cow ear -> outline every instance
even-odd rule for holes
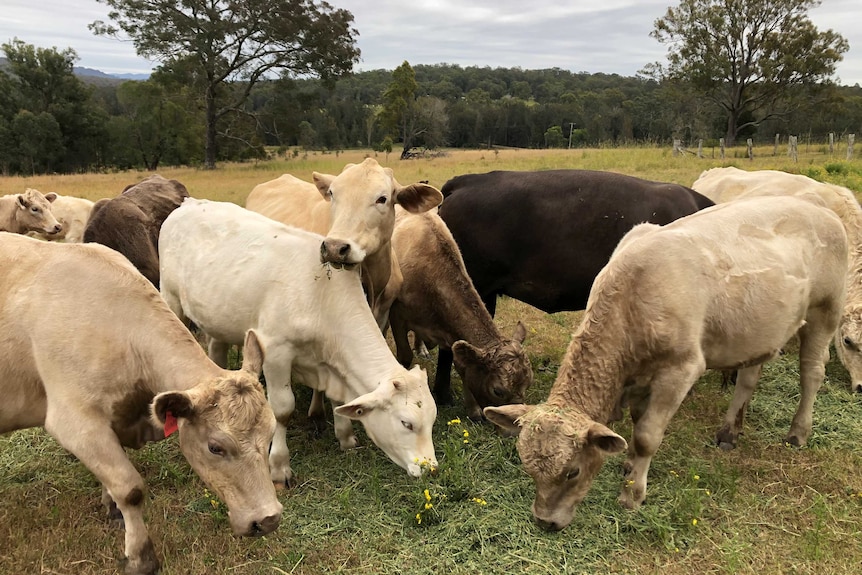
[[[465,368],[470,365],[477,365],[482,363],[484,356],[483,351],[475,346],[464,340],[457,340],[452,346],[453,358],[456,366],[459,370]]]
[[[321,195],[323,196],[325,200],[329,201],[330,197],[328,193],[332,182],[335,178],[335,176],[316,172],[313,172],[312,177],[313,181]]]
[[[57,194],[53,192],[50,192],[44,195],[45,199],[49,202],[53,202],[58,198]]]
[[[521,428],[520,419],[535,407],[531,405],[521,404],[513,404],[496,407],[488,407],[484,408],[483,413],[487,419],[499,427],[504,431],[514,435],[519,435]]]
[[[175,417],[189,419],[193,417],[195,413],[194,405],[188,393],[184,392],[164,392],[157,395],[152,402],[151,409],[153,417],[158,421],[160,425],[164,425],[168,411]]]
[[[243,360],[242,369],[255,377],[259,377],[261,372],[265,354],[262,346],[256,333],[251,329],[247,331],[243,347]]]
[[[522,345],[526,337],[526,329],[524,325],[520,320],[518,323],[513,334],[512,339],[513,340]]]
[[[400,205],[406,210],[412,213],[423,213],[441,204],[443,200],[442,193],[436,188],[427,184],[419,183],[395,188],[394,201]]]
[[[626,440],[602,424],[595,422],[590,428],[587,433],[587,443],[597,448],[602,451],[607,455],[612,455],[620,453],[626,450],[628,446]]]
[[[366,394],[348,403],[334,408],[333,412],[337,415],[343,416],[353,420],[360,420],[373,411],[377,403],[367,396],[371,394]]]
[[[22,209],[26,209],[28,207],[28,203],[26,199],[23,194],[18,194],[17,196],[17,200],[20,208]]]

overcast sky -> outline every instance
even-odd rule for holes
[[[570,0],[328,0],[331,5],[353,12],[362,59],[356,70],[393,69],[406,60],[412,65],[447,63],[465,66],[518,67],[524,69],[563,68],[574,72],[609,73],[632,76],[650,62],[665,61],[666,48],[649,36],[655,20],[665,14],[667,7],[677,3],[672,0]],[[110,73],[148,73],[155,64],[136,56],[132,43],[94,36],[86,26],[94,20],[107,20],[107,8],[93,0],[3,0],[0,9],[0,43],[16,38],[38,47],[74,48],[81,60],[76,64]],[[836,71],[842,85],[862,84],[862,0],[826,0],[809,15],[819,30],[832,29],[846,37],[851,46]]]

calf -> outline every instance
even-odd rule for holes
[[[109,513],[125,522],[126,574],[156,574],[160,565],[143,519],[144,482],[124,452],[124,447],[139,447],[147,441],[163,438],[177,427],[180,449],[198,475],[228,506],[231,526],[236,535],[261,535],[273,531],[279,524],[282,509],[269,478],[266,454],[276,423],[257,378],[263,361],[263,351],[252,331],[246,337],[246,366],[239,372],[225,371],[215,365],[150,284],[121,255],[103,246],[46,242],[12,234],[0,233],[0,341],[0,433],[42,425],[62,446],[76,456],[100,480]]]
[[[801,398],[785,442],[799,446],[806,442],[811,431],[813,402],[824,377],[829,342],[838,323],[843,303],[847,255],[847,240],[841,221],[832,211],[796,197],[748,199],[718,206],[661,227],[647,224],[636,227],[625,237],[594,283],[582,322],[574,334],[546,403],[537,406],[517,405],[485,408],[485,416],[504,428],[520,433],[517,446],[525,469],[537,485],[532,514],[541,526],[558,531],[570,523],[576,505],[583,499],[606,457],[626,450],[627,442],[605,426],[622,395],[628,403],[634,425],[620,504],[636,509],[645,498],[649,465],[662,440],[665,429],[693,384],[709,368],[739,368],[737,387],[716,441],[723,447],[735,446],[746,409],[764,362],[776,355],[787,340],[797,334],[800,340]]]
[[[411,214],[398,208],[392,242],[403,278],[400,290],[390,311],[390,323],[399,361],[407,367],[412,362],[413,356],[407,333],[412,330],[415,338],[431,346],[438,346],[453,353],[456,367],[462,379],[465,406],[470,419],[482,419],[481,407],[523,402],[525,391],[534,380],[529,360],[521,345],[527,332],[520,322],[511,340],[501,335],[471,282],[456,244],[445,224],[436,213]],[[451,364],[440,363],[436,373],[434,389],[435,399],[451,400]]]
[[[19,234],[25,234],[29,232],[37,232],[52,236],[56,235],[63,231],[63,226],[57,220],[52,211],[52,204],[57,198],[56,193],[43,194],[37,190],[28,188],[24,193],[4,196],[0,197],[0,231],[4,231]]]
[[[290,227],[230,203],[189,200],[165,220],[160,241],[161,291],[169,306],[183,319],[193,321],[210,339],[210,356],[224,363],[228,344],[241,344],[244,331],[254,329],[267,352],[263,367],[269,398],[278,422],[269,460],[273,482],[282,486],[293,479],[286,439],[286,425],[296,405],[290,383],[295,380],[327,395],[334,405],[336,435],[343,450],[357,445],[350,419],[362,421],[370,438],[397,464],[414,476],[422,475],[423,462],[436,466],[431,434],[436,411],[424,371],[417,367],[409,371],[396,362],[365,300],[358,274],[320,264],[319,251],[323,236]]]
[[[159,282],[158,245],[160,229],[164,219],[189,196],[185,186],[176,180],[168,180],[158,175],[153,175],[138,183],[127,187],[118,197],[96,201],[84,232],[83,241],[99,243],[112,248],[126,256],[139,271],[158,288]]]

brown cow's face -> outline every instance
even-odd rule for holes
[[[53,214],[51,204],[58,196],[54,193],[43,194],[36,189],[27,189],[24,193],[17,196],[19,212],[17,218],[19,224],[27,232],[31,231],[40,232],[50,235],[55,235],[62,231],[63,227]]]
[[[478,408],[520,403],[524,401],[525,393],[533,381],[533,373],[529,359],[522,346],[526,331],[523,325],[519,323],[511,340],[501,340],[499,344],[482,349],[462,340],[455,343],[452,348],[455,364],[463,381],[475,399]],[[470,415],[474,419],[481,418],[481,411]]]
[[[498,408],[490,407],[485,410],[486,416],[495,423],[506,429],[516,425],[520,430],[518,449],[525,471],[535,480],[536,494],[532,508],[533,515],[538,524],[547,530],[561,530],[571,523],[575,508],[585,497],[604,461],[610,454],[622,452],[627,448],[625,440],[603,425],[574,410],[544,405],[540,406],[511,405]]]
[[[330,228],[321,248],[321,261],[351,267],[361,262],[370,255],[375,254],[390,243],[394,225],[396,202],[412,213],[424,212],[438,205],[442,200],[442,195],[437,189],[422,183],[401,187],[395,179],[391,169],[381,167],[373,158],[368,158],[360,164],[348,164],[339,176],[313,173],[314,182],[325,199],[331,202]]]

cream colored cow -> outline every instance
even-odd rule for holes
[[[55,241],[64,241],[68,243],[79,243],[83,241],[84,230],[93,208],[94,202],[85,198],[56,194],[56,198],[52,203],[52,212],[63,227],[61,232],[54,234],[50,234],[43,232],[31,232],[27,235]]]
[[[167,306],[153,286],[120,254],[102,245],[45,242],[19,235],[0,232],[0,371],[0,433],[41,425],[96,476],[103,487],[103,499],[112,518],[124,520],[126,573],[134,575],[155,574],[160,566],[144,521],[145,483],[124,452],[124,447],[139,447],[148,441],[162,439],[176,427],[180,449],[197,474],[228,505],[231,528],[236,535],[264,535],[279,525],[282,510],[269,477],[267,453],[276,423],[257,378],[263,361],[263,351],[253,331],[245,341],[246,365],[242,371],[224,371],[208,359],[198,343]]]
[[[841,186],[819,182],[805,176],[772,170],[746,171],[731,166],[704,171],[692,187],[718,204],[740,198],[781,195],[798,196],[815,195],[840,217],[845,228],[849,246],[848,259],[847,292],[842,318],[835,335],[834,344],[837,355],[851,377],[851,389],[862,394],[862,210],[853,192]]]
[[[43,194],[37,190],[29,188],[22,194],[7,195],[0,197],[0,231],[4,231],[19,234],[25,234],[29,232],[39,232],[49,235],[56,235],[63,231],[63,226],[56,218],[52,211],[52,203],[58,196],[54,193]]]
[[[825,373],[824,359],[842,311],[847,269],[847,238],[840,220],[830,209],[793,197],[748,198],[706,209],[661,227],[649,224],[637,226],[625,236],[594,282],[581,324],[575,332],[546,402],[537,406],[517,405],[485,408],[486,416],[498,425],[520,433],[517,446],[525,469],[536,483],[533,517],[545,528],[559,530],[570,524],[576,505],[583,500],[606,457],[629,449],[620,504],[635,509],[645,500],[649,466],[670,421],[695,381],[708,369],[739,369],[734,395],[716,440],[725,449],[735,445],[763,363],[776,355],[789,338],[799,335],[801,400],[785,441],[798,446],[805,444],[811,432],[813,403]],[[629,404],[634,427],[631,445],[606,426],[621,396]]]

